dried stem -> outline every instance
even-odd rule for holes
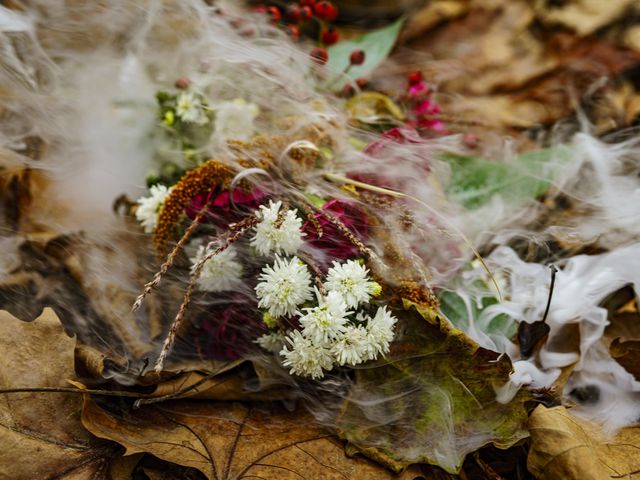
[[[0,395],[4,394],[19,393],[62,393],[91,394],[95,395],[134,398],[138,399],[134,403],[134,408],[138,408],[142,405],[156,403],[172,399],[179,397],[188,392],[196,389],[203,384],[218,375],[218,373],[212,373],[205,376],[195,383],[171,393],[155,397],[145,394],[135,392],[103,390],[97,389],[87,389],[72,387],[32,387],[0,389]]]
[[[312,208],[307,203],[301,202],[300,206],[304,212],[306,217],[313,226],[319,238],[323,236],[324,232],[322,227],[320,223],[316,217],[314,212]]]
[[[22,388],[14,388],[0,389],[0,394],[21,393],[75,393],[90,394],[106,396],[126,397],[137,398],[145,398],[146,395],[133,392],[90,389],[84,389],[73,387],[26,387]]]
[[[192,273],[189,284],[183,297],[183,301],[172,323],[168,334],[163,344],[162,349],[154,367],[155,371],[159,373],[163,370],[164,361],[170,350],[181,325],[185,314],[191,300],[196,283],[206,262],[213,257],[225,250],[231,245],[241,238],[243,234],[257,223],[257,217],[253,215],[234,225],[230,231],[233,234],[225,240],[217,249],[208,253],[199,260],[193,267]]]
[[[322,296],[326,296],[327,292],[322,279],[323,274],[318,264],[309,256],[304,255],[303,259],[312,270],[314,273],[314,280],[319,291]]]
[[[168,270],[173,264],[178,254],[185,244],[190,238],[198,226],[209,207],[209,202],[203,206],[170,253],[158,272],[155,274],[153,280],[144,285],[144,290],[137,298],[132,306],[132,310],[134,312],[140,308],[145,298],[160,284],[161,280]]]

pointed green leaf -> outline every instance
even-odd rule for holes
[[[403,24],[404,19],[400,19],[395,22],[381,29],[370,32],[351,40],[341,41],[327,49],[328,55],[327,69],[337,74],[344,71],[350,65],[350,55],[355,50],[364,50],[366,58],[363,64],[351,67],[347,74],[352,80],[362,77],[368,77],[387,57],[395,44],[398,34]]]

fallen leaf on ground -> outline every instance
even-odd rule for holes
[[[602,340],[608,348],[611,357],[638,380],[640,380],[640,313],[638,309],[638,299],[633,287],[629,285],[619,290],[609,297],[604,303],[608,311],[609,324],[606,329]]]
[[[86,399],[82,417],[85,427],[97,436],[118,442],[126,448],[126,455],[147,452],[163,460],[199,470],[212,480],[254,478],[286,480],[304,478],[317,479],[414,479],[416,473],[408,470],[401,476],[394,475],[380,466],[360,457],[350,458],[345,455],[342,442],[326,431],[316,426],[313,417],[298,411],[290,412],[270,406],[252,406],[247,404],[186,401],[174,401],[156,405],[148,405],[134,411],[107,411],[90,399]]]
[[[529,395],[522,390],[510,403],[502,404],[496,400],[496,389],[507,382],[512,368],[510,360],[505,356],[483,348],[434,312],[406,301],[405,323],[399,333],[385,364],[357,370],[355,383],[345,403],[338,424],[342,436],[355,445],[366,455],[395,469],[414,463],[427,463],[437,465],[452,473],[459,471],[466,455],[489,443],[506,449],[529,435],[526,430],[527,414],[523,404]]]
[[[550,479],[602,480],[612,478],[640,479],[640,427],[627,427],[622,429],[612,438],[608,438],[598,425],[571,415],[564,407],[547,408],[539,405],[531,416],[529,422],[531,437],[531,445],[528,461],[528,468],[537,478]]]
[[[76,394],[44,393],[9,393],[0,395],[0,469],[4,479],[28,480],[49,478],[83,480],[105,478],[110,462],[119,447],[97,439],[84,429],[80,420],[82,397]],[[74,377],[74,355],[75,339],[66,334],[60,322],[52,310],[46,308],[40,317],[29,323],[23,322],[5,312],[0,312],[0,350],[4,358],[0,365],[0,387],[5,388],[34,387],[68,387],[66,380]]]
[[[536,15],[542,22],[551,26],[561,25],[572,29],[580,35],[587,35],[593,33],[598,29],[614,21],[624,13],[626,9],[634,4],[635,0],[575,0],[559,2],[552,4],[547,0],[536,0]]]

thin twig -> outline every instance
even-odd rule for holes
[[[145,398],[146,395],[133,392],[103,390],[95,389],[83,389],[72,387],[26,387],[22,388],[18,388],[0,389],[0,394],[19,393],[85,393],[104,396],[128,397],[135,398]]]
[[[168,270],[173,264],[179,252],[184,246],[199,225],[204,215],[210,206],[208,201],[197,214],[193,221],[185,231],[183,235],[169,254],[158,272],[155,274],[153,279],[144,286],[144,290],[137,298],[132,306],[132,310],[134,312],[140,308],[145,298],[160,284],[161,280]]]
[[[232,244],[238,240],[247,230],[255,225],[258,221],[256,216],[252,215],[234,225],[234,232],[221,246],[205,255],[193,266],[192,273],[189,284],[183,297],[183,301],[172,323],[168,334],[163,344],[162,348],[155,365],[154,370],[159,373],[163,368],[164,361],[170,350],[180,327],[187,309],[191,301],[192,295],[197,281],[206,262],[213,257],[225,250]]]
[[[549,312],[555,285],[556,277],[558,270],[556,266],[550,263],[549,267],[551,270],[551,280],[548,298],[545,310],[541,322],[545,323]]]
[[[138,408],[143,405],[158,403],[164,401],[173,399],[182,395],[192,390],[196,389],[204,383],[218,375],[218,373],[212,373],[207,375],[198,381],[191,385],[175,392],[156,397],[146,397],[140,398],[134,402],[133,408]]]
[[[125,397],[138,399],[134,403],[134,408],[138,408],[142,405],[157,403],[179,397],[184,394],[201,386],[202,384],[218,375],[218,373],[211,373],[201,379],[193,384],[171,393],[155,397],[146,394],[124,391],[117,391],[94,389],[86,389],[71,387],[31,387],[0,389],[0,394],[21,393],[59,393],[90,394],[102,396]]]

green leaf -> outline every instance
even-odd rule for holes
[[[448,320],[457,328],[463,331],[468,331],[470,326],[470,318],[474,320],[474,325],[490,337],[494,335],[502,337],[510,338],[517,332],[517,322],[512,318],[504,314],[500,314],[490,319],[486,325],[481,325],[478,321],[480,315],[485,308],[498,303],[498,301],[495,297],[485,296],[480,301],[479,305],[474,297],[467,302],[457,293],[452,291],[445,291],[440,294],[439,298],[441,311]]]
[[[350,64],[350,55],[355,50],[364,50],[366,58],[363,64],[351,67],[347,74],[352,80],[363,77],[368,77],[387,57],[395,44],[398,34],[405,20],[401,18],[395,22],[381,29],[370,32],[351,40],[341,41],[327,49],[328,55],[327,69],[335,73],[343,72]]]
[[[526,153],[509,162],[499,162],[471,156],[445,155],[441,158],[451,164],[452,176],[448,189],[449,196],[469,209],[476,209],[489,202],[494,195],[499,195],[511,203],[517,203],[536,198],[547,190],[556,176],[560,168],[565,164],[570,152],[568,147],[550,148]]]
[[[411,463],[428,463],[437,465],[452,473],[458,472],[466,455],[492,442],[500,448],[508,448],[527,436],[527,414],[524,404],[530,397],[529,392],[521,390],[509,403],[498,403],[495,389],[507,383],[513,365],[508,357],[481,347],[432,310],[418,306],[405,300],[405,312],[399,312],[398,336],[388,357],[375,368],[356,369],[355,382],[346,399],[337,422],[339,433],[364,454],[397,471]]]

